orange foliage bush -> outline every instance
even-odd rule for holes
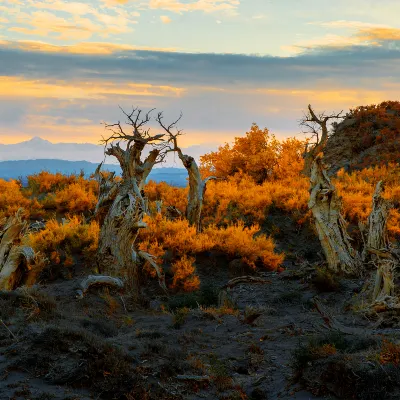
[[[32,194],[36,194],[54,192],[58,190],[62,189],[71,184],[75,182],[79,178],[75,175],[69,175],[71,176],[64,175],[58,172],[55,174],[46,171],[42,171],[39,173],[28,176],[28,187],[32,190]]]
[[[59,211],[66,211],[72,213],[77,213],[94,210],[97,203],[97,198],[94,181],[88,181],[80,178],[77,182],[69,185],[55,193],[55,203]]]
[[[173,280],[171,287],[174,288],[182,289],[189,292],[199,289],[200,285],[200,281],[199,277],[195,273],[195,268],[192,264],[195,262],[195,258],[185,255],[176,261],[172,264]]]
[[[372,207],[372,197],[377,183],[382,179],[386,184],[384,197],[391,200],[395,204],[400,204],[400,165],[392,164],[367,168],[359,171],[355,171],[349,174],[340,169],[337,176],[333,181],[338,190],[339,194],[342,198],[344,216],[349,222],[356,223],[359,221],[366,222],[371,211]],[[390,217],[388,221],[388,233],[392,236],[400,233],[400,214],[397,208],[393,208],[390,213]]]
[[[144,191],[150,202],[153,202],[157,200],[162,200],[163,204],[163,209],[169,206],[174,206],[184,214],[187,204],[188,187],[184,188],[174,187],[169,185],[165,182],[161,182],[157,183],[151,180],[146,184]]]
[[[219,228],[214,225],[208,226],[200,234],[196,234],[196,229],[188,224],[188,221],[183,219],[179,220],[171,221],[164,218],[159,214],[152,218],[148,216],[144,219],[149,227],[140,231],[139,238],[141,249],[150,252],[151,245],[155,243],[160,246],[165,250],[171,250],[175,256],[180,256],[214,250],[223,252],[232,257],[242,258],[250,267],[255,268],[257,260],[263,266],[274,271],[283,262],[283,255],[274,253],[274,244],[273,240],[262,235],[254,236],[260,229],[258,225],[255,225],[250,228],[246,228],[242,222],[223,228]]]
[[[202,234],[208,236],[214,244],[213,249],[223,252],[232,257],[241,257],[244,262],[250,267],[255,269],[257,260],[261,262],[262,266],[270,270],[276,270],[284,259],[284,255],[275,253],[274,250],[275,245],[272,239],[263,235],[255,235],[260,231],[260,227],[256,224],[248,228],[244,226],[243,222],[239,222],[238,224],[229,226],[225,228],[218,228],[214,226],[207,227]]]
[[[39,216],[42,207],[37,201],[26,198],[23,194],[21,190],[21,186],[19,182],[15,180],[6,181],[0,178],[0,218],[9,216],[14,214],[20,208],[24,208],[24,212],[23,214],[26,218],[32,214],[35,216]]]
[[[304,151],[304,143],[294,138],[288,139],[281,142],[275,138],[275,136],[269,132],[267,128],[260,129],[257,124],[253,124],[245,137],[236,137],[233,145],[226,144],[219,147],[218,151],[209,153],[201,157],[201,170],[204,176],[214,175],[218,177],[227,177],[235,174],[241,171],[246,174],[252,177],[256,183],[261,183],[267,180],[277,178],[281,178],[290,174],[298,174],[301,170],[303,166],[302,152]]]
[[[40,173],[28,176],[28,187],[26,191],[32,196],[38,196],[39,202],[42,208],[46,210],[56,210],[60,212],[79,213],[91,211],[94,209],[97,202],[98,190],[98,183],[93,179],[85,180],[82,174],[80,176],[74,175],[66,176],[59,173],[53,174],[46,171]]]
[[[73,253],[83,254],[87,260],[92,260],[98,247],[99,229],[97,222],[93,221],[88,224],[84,223],[79,217],[73,216],[68,222],[61,223],[54,219],[48,221],[44,230],[37,232],[33,232],[24,238],[24,244],[31,247],[55,264],[62,264],[66,266],[74,264],[73,257]]]
[[[225,181],[212,181],[208,183],[205,199],[203,212],[204,224],[213,223],[224,225],[241,220],[262,224],[269,207],[274,206],[299,218],[307,212],[307,204],[309,195],[308,190],[309,184],[307,179],[298,175],[277,181],[267,181],[258,186],[250,177],[243,175],[238,180],[238,176],[229,178]]]

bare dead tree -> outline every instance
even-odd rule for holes
[[[343,110],[337,114],[331,114],[327,115],[323,112],[317,115],[310,104],[308,106],[308,110],[300,121],[300,125],[303,129],[303,133],[307,134],[311,134],[310,141],[306,145],[304,156],[305,164],[303,172],[309,176],[311,171],[311,166],[313,161],[318,154],[324,150],[329,137],[329,129],[328,125],[329,121],[334,120],[334,124],[339,119],[344,118],[343,114]]]
[[[184,154],[178,144],[178,137],[182,134],[181,130],[175,128],[182,116],[182,113],[177,120],[168,125],[164,124],[162,113],[158,113],[157,120],[159,124],[164,130],[168,134],[170,146],[169,151],[173,151],[177,153],[188,173],[189,179],[189,185],[188,202],[186,212],[186,216],[191,226],[195,226],[197,232],[201,232],[201,214],[207,182],[213,179],[217,179],[216,177],[212,176],[205,179],[202,179],[199,168],[194,158],[188,155]],[[172,129],[176,129],[176,133],[173,133]]]
[[[126,123],[130,132],[119,122],[115,124],[105,124],[106,128],[111,131],[111,135],[102,139],[105,149],[105,154],[116,157],[122,170],[122,177],[120,181],[115,180],[113,175],[104,176],[100,174],[101,163],[96,171],[95,175],[100,185],[100,193],[96,210],[101,226],[97,256],[97,260],[100,271],[114,270],[119,275],[125,273],[131,278],[135,296],[140,297],[140,283],[142,279],[142,267],[145,262],[149,262],[152,266],[157,267],[149,254],[137,250],[135,243],[140,229],[146,228],[143,218],[146,211],[146,204],[143,190],[146,180],[154,165],[163,161],[166,154],[165,150],[168,143],[164,139],[164,134],[152,134],[147,126],[152,110],[142,116],[142,111],[137,108],[133,108],[132,112],[128,113],[121,109],[127,119]],[[142,161],[142,154],[146,146],[153,148]],[[160,283],[165,288],[162,273],[156,268]],[[123,143],[123,148],[119,145]]]

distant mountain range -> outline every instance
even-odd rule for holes
[[[22,177],[25,184],[27,176],[45,170],[53,173],[58,172],[65,174],[79,173],[82,169],[87,177],[94,172],[100,162],[106,160],[107,164],[103,165],[103,168],[120,174],[120,169],[114,157],[104,157],[104,146],[88,143],[53,143],[39,137],[34,137],[29,140],[14,144],[0,144],[0,178],[7,179],[16,179]],[[175,186],[186,186],[187,171],[181,167],[180,160],[174,153],[170,153],[161,167],[154,168],[149,178],[157,182],[164,181]],[[198,161],[201,155],[216,150],[216,145],[210,144],[190,146],[181,150],[190,155]],[[144,152],[144,158],[149,152]]]
[[[67,175],[72,174],[79,174],[82,169],[87,177],[96,170],[98,164],[85,161],[71,161],[52,159],[41,159],[37,160],[0,161],[0,178],[8,180],[22,178],[23,185],[27,183],[27,176],[45,170],[52,173],[60,172]],[[186,186],[187,171],[183,168],[176,168],[167,167],[163,168],[154,168],[150,174],[148,179],[158,182],[164,181],[171,185],[181,187]],[[113,164],[104,164],[102,169],[116,172],[117,174],[121,174],[120,166]]]
[[[86,161],[94,163],[98,163],[104,160],[104,146],[88,143],[52,143],[39,137],[33,137],[32,139],[14,144],[0,144],[0,161],[23,160],[55,159],[73,161]],[[203,144],[186,147],[181,149],[186,153],[199,160],[200,156],[211,151],[216,150],[217,146],[213,144]],[[162,166],[169,167],[181,167],[178,157],[171,152]],[[110,164],[116,163],[115,157],[107,157],[106,162]],[[146,156],[148,152],[144,151],[143,155]]]

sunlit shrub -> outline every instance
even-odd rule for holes
[[[161,182],[157,183],[151,180],[145,185],[145,193],[151,203],[152,202],[162,200],[163,211],[167,206],[174,206],[184,214],[187,204],[188,187],[184,188],[174,187],[169,185],[165,182]]]
[[[55,203],[59,211],[74,213],[79,213],[94,210],[97,202],[97,197],[93,190],[88,181],[80,180],[79,182],[73,183],[60,190],[56,192],[55,197]]]
[[[23,215],[28,218],[32,214],[39,217],[42,206],[36,201],[32,201],[24,196],[21,190],[21,186],[19,182],[15,180],[6,181],[0,178],[0,218],[7,217],[14,214],[20,208],[24,209]]]
[[[99,229],[97,222],[93,221],[88,224],[84,223],[79,217],[74,216],[68,221],[61,223],[54,219],[47,222],[45,229],[38,232],[31,232],[24,240],[25,244],[31,247],[37,252],[55,264],[61,264],[65,266],[69,266],[74,264],[74,254],[82,254],[88,261],[93,260],[98,245]]]
[[[56,192],[56,190],[60,190],[73,183],[77,181],[78,177],[75,175],[70,175],[68,176],[58,172],[54,174],[47,171],[41,171],[40,173],[34,174],[28,176],[28,187],[32,192],[32,194],[36,195],[42,193]]]
[[[200,285],[200,281],[199,277],[195,273],[195,268],[193,265],[195,261],[194,257],[189,257],[185,255],[179,259],[172,264],[173,280],[171,287],[181,289],[188,292],[193,291],[198,289]]]
[[[276,270],[284,259],[284,255],[275,253],[274,250],[275,245],[272,238],[269,238],[264,235],[255,235],[260,231],[260,227],[256,225],[246,228],[241,221],[237,224],[224,228],[218,228],[214,226],[207,227],[202,234],[208,236],[214,244],[213,248],[227,254],[232,257],[240,257],[250,267],[255,269],[258,261],[265,267],[271,270]]]
[[[338,190],[339,195],[342,197],[343,211],[345,217],[348,221],[356,224],[359,222],[367,222],[368,217],[372,209],[372,197],[377,183],[382,179],[385,183],[384,197],[392,201],[396,207],[390,211],[390,217],[388,221],[388,232],[392,236],[400,233],[400,215],[398,209],[400,202],[400,167],[396,164],[386,165],[367,168],[362,170],[353,172],[349,174],[340,169],[337,176],[333,181]]]
[[[242,258],[250,267],[255,268],[257,262],[268,269],[275,270],[283,261],[283,255],[274,253],[274,243],[272,238],[268,238],[263,235],[255,235],[261,230],[257,224],[247,229],[242,222],[225,228],[212,225],[204,229],[200,234],[196,234],[195,227],[189,226],[188,221],[183,219],[172,221],[165,219],[160,214],[153,218],[149,217],[144,218],[149,228],[140,231],[140,242],[145,242],[148,249],[150,248],[150,244],[157,242],[157,246],[161,245],[166,250],[170,250],[177,256],[182,256],[186,254],[196,254],[201,252],[214,250],[222,252],[233,258]]]

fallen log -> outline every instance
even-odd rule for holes
[[[122,280],[118,278],[108,276],[96,275],[90,275],[80,283],[79,287],[76,291],[76,298],[83,298],[87,291],[93,286],[110,286],[119,289],[121,289],[125,286]]]

